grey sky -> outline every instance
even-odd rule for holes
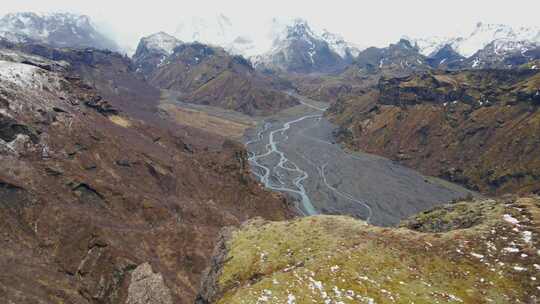
[[[424,0],[391,1],[377,0],[354,1],[336,0],[327,1],[301,0],[274,0],[270,1],[226,0],[168,1],[162,0],[138,1],[89,0],[3,0],[0,9],[0,14],[21,11],[66,11],[90,15],[102,28],[106,28],[122,45],[133,47],[141,36],[161,30],[173,33],[180,21],[196,16],[205,17],[220,13],[225,14],[238,24],[253,32],[263,28],[263,21],[275,17],[301,17],[318,26],[343,35],[348,40],[363,45],[383,46],[398,39],[403,36],[452,35],[470,31],[478,21],[489,23],[503,23],[515,26],[540,26],[540,19],[537,14],[540,10],[540,0],[515,0],[511,1],[493,0],[460,0],[446,1]]]

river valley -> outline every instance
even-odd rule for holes
[[[471,192],[464,188],[433,177],[427,177],[387,159],[370,154],[345,152],[338,144],[334,143],[332,132],[335,128],[323,115],[327,104],[303,99],[302,105],[283,111],[261,121],[256,128],[248,130],[245,141],[253,173],[264,186],[272,190],[283,192],[294,201],[300,213],[304,215],[325,214],[344,214],[356,217],[375,225],[390,226],[411,215],[438,205],[468,196]]]
[[[334,142],[333,131],[336,127],[323,116],[328,104],[297,96],[302,104],[285,110],[271,116],[255,118],[236,112],[210,106],[197,105],[180,102],[174,92],[164,92],[161,107],[167,114],[176,117],[181,123],[194,122],[193,126],[243,141],[248,151],[251,168],[255,177],[266,188],[284,193],[295,205],[298,213],[305,216],[319,214],[349,215],[379,226],[395,226],[399,221],[424,210],[462,198],[476,194],[460,186],[437,178],[426,176],[383,157],[359,152],[351,153]]]

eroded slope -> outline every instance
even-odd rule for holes
[[[129,113],[141,113],[122,92],[130,86],[117,86],[101,77],[109,72],[121,73],[121,64],[100,71],[100,65],[110,59],[107,54],[82,51],[74,53],[49,50],[68,59],[69,64],[28,56],[17,62],[0,61],[0,269],[0,298],[8,303],[183,303],[191,303],[197,291],[200,274],[208,264],[212,248],[221,227],[235,225],[254,216],[282,219],[291,216],[281,196],[266,192],[251,179],[245,150],[240,144],[207,135],[194,139],[180,128],[175,132],[156,123],[153,117],[142,115],[135,117]],[[152,111],[156,106],[151,99],[140,98],[138,106]],[[102,95],[88,82],[93,74],[100,83]],[[126,79],[132,79],[125,70]],[[76,60],[88,58],[89,62]]]
[[[540,72],[528,70],[492,70],[422,73],[400,78],[382,78],[377,86],[358,95],[344,98],[331,107],[328,114],[332,120],[341,126],[337,136],[352,148],[382,155],[397,160],[426,174],[443,177],[487,193],[535,192],[540,190],[538,179],[540,171],[538,136],[540,130],[538,105],[540,100]]]

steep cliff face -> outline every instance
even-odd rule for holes
[[[530,193],[540,191],[538,180],[540,167],[538,130],[540,130],[538,104],[540,96],[540,74],[535,70],[504,71],[500,70],[483,70],[477,71],[423,73],[401,78],[382,78],[377,86],[361,95],[343,99],[331,107],[328,115],[341,126],[337,133],[339,139],[353,149],[358,149],[390,157],[427,174],[440,176],[486,193],[498,194],[512,192]]]
[[[142,98],[136,107],[124,92],[138,93],[129,90],[135,79],[119,64],[123,57],[100,52],[67,52],[50,50],[46,55],[60,54],[63,63],[13,50],[0,50],[4,58],[23,58],[20,62],[0,61],[0,240],[0,295],[9,303],[192,303],[198,288],[200,274],[210,261],[211,250],[221,227],[238,224],[254,216],[262,216],[272,219],[286,219],[292,215],[282,197],[267,192],[251,178],[245,150],[241,145],[212,135],[185,129],[181,126],[158,122],[154,100]],[[135,116],[144,107],[151,114]],[[106,76],[114,72],[116,82],[111,82]],[[91,79],[96,79],[98,90],[93,87]]]
[[[226,230],[217,248],[212,265],[205,277],[197,303],[444,303],[537,302],[540,298],[538,276],[540,257],[537,251],[539,234],[540,204],[538,197],[527,197],[457,203],[425,212],[404,222],[402,228],[382,228],[370,226],[363,222],[346,217],[328,216],[309,217],[287,222],[250,221],[237,230]]]

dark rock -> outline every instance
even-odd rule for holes
[[[24,189],[18,186],[8,183],[0,181],[0,208],[15,208],[17,209],[28,205],[31,203],[30,198],[28,192]]]
[[[62,170],[58,168],[46,167],[45,170],[46,174],[50,176],[56,176],[54,177],[60,176],[64,174],[63,170]]]
[[[117,160],[116,163],[118,166],[125,167],[131,167],[132,163],[128,160],[123,159],[121,160]]]
[[[98,99],[93,99],[85,102],[84,104],[89,107],[94,109],[100,113],[106,116],[109,115],[116,115],[120,112],[117,110],[110,104],[106,101],[100,99],[102,98],[96,98]]]
[[[80,199],[82,203],[100,206],[103,206],[105,203],[104,196],[102,195],[90,186],[88,184],[82,183],[81,183],[72,188],[72,190]]]
[[[27,135],[33,143],[39,143],[39,138],[36,132],[33,128],[19,123],[15,120],[7,116],[0,114],[0,138],[6,142],[10,142],[16,139],[17,135],[20,134]]]

